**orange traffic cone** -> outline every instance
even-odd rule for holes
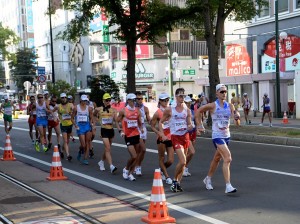
[[[61,163],[60,156],[58,149],[58,146],[55,146],[54,149],[52,160],[52,165],[50,171],[50,176],[46,178],[51,181],[58,180],[66,180],[67,178],[65,175],[64,177],[62,165]]]
[[[288,121],[287,115],[285,110],[282,122],[284,124],[290,123]]]
[[[166,199],[162,181],[161,176],[160,169],[155,169],[154,177],[151,196],[148,214],[149,215],[141,218],[142,221],[150,224],[163,223],[175,223],[176,219],[172,217],[169,216]]]
[[[17,159],[14,156],[11,144],[10,137],[9,135],[6,135],[6,141],[4,151],[3,158],[2,156],[1,160],[6,161],[13,161]]]

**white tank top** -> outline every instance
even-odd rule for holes
[[[37,117],[40,118],[46,119],[47,118],[46,105],[46,101],[45,103],[44,101],[42,106],[40,106],[37,101],[36,104],[36,109]]]
[[[219,100],[216,100],[215,103],[216,107],[214,112],[213,112],[211,116],[212,118],[212,139],[219,138],[229,138],[230,136],[229,128],[230,122],[231,111],[230,106],[228,102],[224,102],[224,103],[223,107],[220,107],[219,102]]]
[[[141,116],[141,121],[143,125],[144,125],[146,117],[145,112],[145,108],[143,104],[140,108]]]
[[[83,110],[85,111],[81,110],[80,105],[77,105],[77,109],[76,122],[78,124],[85,124],[89,122],[89,106],[86,106],[85,110]]]
[[[48,114],[48,120],[58,120],[58,112],[56,111],[54,112],[52,113],[54,114]],[[55,106],[49,105],[49,109],[52,110],[56,107],[57,107],[57,105]]]
[[[172,115],[170,120],[169,121],[171,135],[181,135],[181,136],[187,133],[187,120],[186,122],[187,114],[187,108],[184,108],[182,112],[180,112],[180,113],[176,111],[175,107],[171,107],[172,109]]]

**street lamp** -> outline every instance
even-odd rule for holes
[[[279,35],[278,16],[278,0],[275,0],[275,34],[276,52],[276,108],[277,118],[281,117],[281,108],[280,89],[280,62],[279,45],[279,39],[283,40],[287,38],[287,33],[285,32],[281,32]]]
[[[77,73],[80,73],[81,72],[81,68],[79,67],[77,67],[75,77],[75,85],[74,85],[77,91],[78,88],[77,83]]]

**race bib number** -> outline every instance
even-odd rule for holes
[[[12,115],[12,108],[10,107],[6,107],[8,108],[4,108],[4,113],[8,115]]]
[[[108,124],[112,124],[113,123],[113,119],[111,118],[102,118],[102,123],[103,125]]]
[[[169,129],[170,127],[169,122],[167,121],[162,124],[163,129]]]
[[[218,125],[219,129],[224,130],[228,128],[229,127],[229,123],[228,120],[222,121],[223,120],[219,121],[218,120]]]
[[[187,126],[186,121],[179,121],[175,122],[175,129],[176,131],[183,130],[187,129]]]
[[[62,114],[62,120],[71,120],[71,115],[67,114]]]
[[[45,111],[41,111],[43,112],[38,112],[37,116],[40,117],[46,117],[47,116]]]
[[[80,116],[77,116],[77,121],[80,122],[87,122],[88,121],[87,116],[82,115],[78,115]]]
[[[130,128],[135,128],[139,125],[138,124],[137,120],[127,120],[127,127]]]

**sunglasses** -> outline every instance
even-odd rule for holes
[[[227,93],[227,91],[225,90],[220,91],[221,94]]]
[[[61,97],[61,99],[66,99],[66,97]]]
[[[107,99],[104,101],[108,102],[111,102],[111,99]]]
[[[53,100],[50,102],[56,103],[58,101],[55,100],[54,102]]]
[[[136,98],[136,100],[143,100],[143,98]]]
[[[38,97],[38,99],[43,99],[43,97]]]
[[[179,94],[175,96],[179,97],[183,98],[187,96],[183,94]]]
[[[164,102],[168,102],[170,100],[168,99],[160,99],[160,101]]]

